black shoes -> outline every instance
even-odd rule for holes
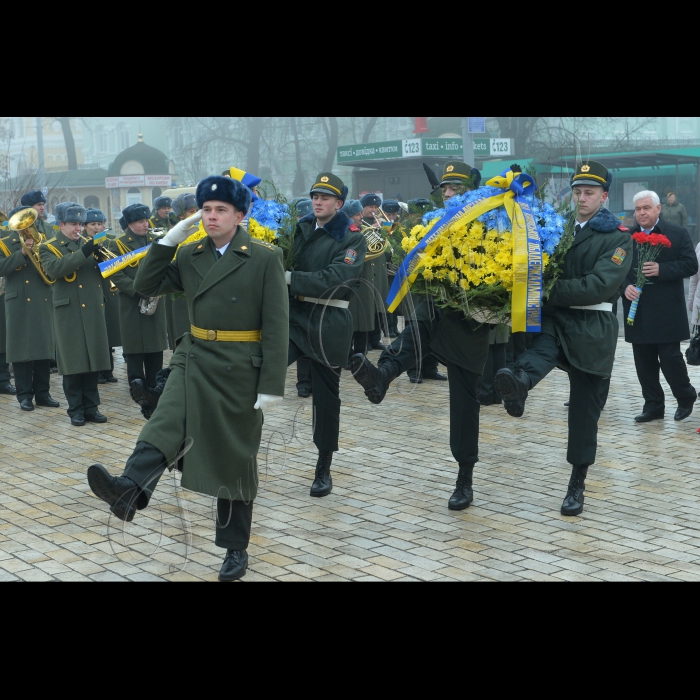
[[[692,405],[686,408],[678,407],[675,413],[674,418],[675,421],[681,421],[685,419],[691,415],[693,411],[693,407]]]
[[[88,483],[93,493],[101,500],[108,504],[112,513],[118,518],[129,523],[133,520],[136,510],[136,501],[140,491],[137,484],[128,477],[112,477],[101,464],[92,464],[87,471]]]
[[[8,382],[0,385],[0,394],[16,395],[17,391],[15,387],[8,381]]]
[[[426,374],[424,371],[422,374],[422,378],[425,379],[440,381],[447,381],[448,377],[446,375],[439,373],[437,370],[434,372]]]
[[[107,383],[107,381],[104,375],[100,374],[98,377],[98,385],[102,385]]]
[[[81,427],[85,425],[85,416],[82,414],[76,414],[72,416],[71,417],[71,424],[75,426],[79,426]]]
[[[35,410],[34,409],[34,405],[31,399],[25,399],[20,402],[20,407],[22,411],[27,411],[27,412]]]
[[[561,514],[567,516],[575,516],[579,514],[583,511],[585,483],[585,479],[587,475],[588,465],[574,465],[570,479],[566,496],[561,507]]]
[[[298,396],[302,398],[307,398],[311,396],[311,390],[305,387],[303,387],[298,389]]]
[[[512,370],[508,368],[503,368],[496,373],[494,383],[496,390],[503,400],[504,405],[509,415],[516,417],[521,417],[524,412],[524,407],[530,387],[530,380],[528,376],[522,369],[518,368]]]
[[[376,368],[363,354],[359,353],[354,355],[350,359],[350,368],[354,378],[362,386],[369,401],[375,404],[380,404],[386,394],[390,384],[399,374],[397,370],[394,362],[390,360],[380,361]]]
[[[141,412],[148,421],[157,407],[160,398],[163,393],[169,370],[153,389],[148,388],[142,379],[135,379],[130,384],[130,392],[133,399],[141,408]],[[157,377],[162,376],[160,372]]]
[[[316,468],[315,478],[310,490],[310,496],[315,497],[323,497],[329,495],[332,489],[332,479],[330,470],[333,454],[332,452],[319,452],[319,456]]]
[[[448,507],[451,510],[463,510],[469,507],[473,500],[472,479],[474,464],[468,464],[460,463],[458,476],[455,490],[449,500]]]
[[[422,375],[415,372],[408,372],[409,379],[411,383],[418,384],[422,383],[423,379],[422,380]]]
[[[60,403],[52,398],[48,393],[44,398],[35,400],[36,406],[54,408],[60,407]]]
[[[635,422],[640,423],[649,422],[653,420],[662,419],[664,418],[664,408],[653,411],[644,411],[639,415],[634,418]]]
[[[84,415],[84,420],[88,422],[101,423],[107,423],[107,417],[97,411],[94,413]]]
[[[371,348],[375,350],[379,350],[383,351],[386,350],[386,346],[380,342],[376,342],[371,344]]]
[[[224,582],[229,582],[238,580],[244,576],[248,567],[248,556],[247,551],[228,550],[219,574],[219,581]]]

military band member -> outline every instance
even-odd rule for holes
[[[16,395],[17,391],[11,383],[11,376],[6,351],[7,338],[5,305],[4,294],[0,298],[0,394]]]
[[[328,171],[318,175],[310,192],[314,212],[299,220],[294,237],[294,270],[285,272],[290,293],[288,365],[307,355],[311,360],[314,428],[313,441],[320,452],[310,496],[319,497],[328,495],[332,490],[331,466],[333,453],[338,450],[340,407],[339,387],[341,368],[347,366],[348,354],[353,332],[353,320],[348,308],[353,292],[348,286],[361,276],[366,252],[366,242],[361,233],[349,231],[351,220],[340,210],[347,197],[347,189],[340,178]]]
[[[149,315],[142,312],[142,302],[147,303],[146,299],[135,290],[134,281],[140,262],[136,261],[132,266],[128,266],[110,277],[119,290],[119,308],[121,339],[124,358],[126,362],[129,387],[135,380],[140,379],[150,388],[156,384],[156,376],[163,366],[163,353],[167,346],[165,308],[158,302],[155,311]],[[149,230],[148,207],[142,204],[132,204],[124,209],[122,213],[128,228],[123,235],[108,243],[110,251],[118,255],[138,250],[153,243],[156,238]]]
[[[110,370],[101,372],[97,384],[114,383],[118,382],[113,373],[114,365],[114,349],[121,346],[121,337],[119,317],[119,303],[118,290],[114,284],[110,285],[109,279],[102,278],[105,306],[105,314],[110,352]],[[106,224],[106,217],[100,209],[91,208],[86,210],[86,220],[84,231],[87,238],[94,239],[97,234],[105,230]],[[103,243],[107,248],[107,239]]]
[[[179,220],[172,212],[172,205],[173,201],[170,197],[162,196],[154,200],[153,211],[153,215],[149,221],[151,228],[167,231],[175,225]]]
[[[363,354],[352,356],[350,365],[354,378],[362,385],[369,400],[374,404],[382,403],[391,382],[402,373],[420,365],[421,359],[430,352],[448,367],[450,414],[450,448],[459,468],[455,489],[447,504],[450,510],[464,510],[473,502],[472,480],[474,467],[478,460],[479,439],[479,418],[478,381],[488,356],[489,326],[463,317],[461,312],[440,309],[428,298],[417,304],[414,318],[409,318],[406,328],[381,356],[376,368]],[[458,172],[465,189],[474,187],[481,175],[465,163],[451,162],[446,164],[443,188],[452,190],[452,184],[448,181],[454,172]],[[447,199],[455,194],[448,190]]]
[[[53,328],[53,310],[51,285],[44,280],[22,245],[19,232],[11,231],[10,235],[0,240],[0,275],[6,278],[5,295],[0,300],[6,314],[7,346],[7,359],[13,366],[18,400],[23,411],[34,411],[33,399],[37,400],[35,405],[54,408],[61,405],[50,396],[50,361],[55,355],[55,344]],[[28,251],[34,250],[34,241],[29,237],[25,244]],[[10,217],[26,207],[20,207],[10,212]]]
[[[171,372],[155,413],[142,431],[122,476],[112,478],[100,464],[87,469],[91,489],[122,520],[131,521],[136,511],[146,507],[161,475],[183,457],[182,487],[217,498],[216,545],[228,550],[218,579],[228,582],[243,577],[248,563],[247,551],[258,481],[256,457],[260,444],[264,411],[282,399],[284,393],[288,339],[287,296],[281,250],[253,238],[239,225],[251,203],[251,192],[237,180],[214,175],[198,183],[197,200],[203,211],[177,225],[152,249],[141,264],[134,286],[142,295],[159,295],[178,290],[186,293],[192,320],[191,331],[180,340],[171,360]],[[173,261],[177,245],[185,241],[201,218],[208,237],[180,247]],[[182,454],[183,445],[189,441],[192,446]]]
[[[74,202],[58,204],[55,213],[59,228],[54,237],[40,245],[41,262],[46,273],[56,283],[52,286],[53,298],[53,316],[59,374],[63,375],[63,386],[68,404],[68,411],[73,426],[82,426],[87,422],[104,423],[108,419],[99,412],[98,374],[110,368],[102,279],[94,253],[99,249],[93,241],[84,242],[80,234],[87,215],[85,208]]]
[[[187,301],[183,293],[166,294],[161,301],[165,305],[168,343],[171,350],[175,349],[177,339],[189,331],[190,327],[190,321]],[[172,216],[176,217],[179,222],[194,215],[198,210],[195,193],[182,193],[172,201]]]
[[[38,232],[44,236],[45,241],[54,236],[54,231],[53,226],[47,223],[46,203],[46,199],[41,190],[36,190],[27,193],[21,197],[20,203],[22,207],[32,207],[38,212],[38,218],[34,225]]]
[[[297,360],[297,381],[296,385],[297,391],[297,395],[302,398],[307,398],[312,394],[311,362],[309,358],[304,357]],[[299,220],[312,212],[312,203],[310,198],[306,197],[292,201],[292,205],[296,214],[296,219]]]
[[[629,232],[605,206],[613,175],[600,163],[590,161],[578,165],[571,177],[573,200],[579,206],[574,243],[563,260],[563,273],[555,284],[543,309],[542,332],[534,338],[532,346],[517,358],[512,369],[504,367],[496,375],[496,387],[510,416],[522,417],[528,392],[557,366],[567,368],[570,382],[569,429],[567,460],[573,467],[567,492],[561,508],[561,515],[574,516],[583,511],[585,483],[588,469],[595,461],[597,446],[597,427],[602,405],[601,386],[612,370],[618,335],[618,321],[612,309],[619,295],[619,290],[632,263],[632,240]]]

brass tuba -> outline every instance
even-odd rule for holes
[[[48,285],[55,285],[55,280],[51,280],[46,274],[41,263],[39,249],[39,245],[43,240],[42,236],[38,231],[34,225],[38,217],[37,211],[33,208],[28,208],[21,210],[12,216],[7,223],[9,229],[20,233],[20,241],[23,249],[27,256],[41,276],[43,281]],[[34,242],[31,249],[27,247],[26,241],[30,239]]]

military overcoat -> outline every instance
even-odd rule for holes
[[[179,342],[170,363],[172,370],[157,408],[138,439],[156,447],[170,462],[176,458],[185,439],[191,446],[184,456],[182,484],[185,488],[212,496],[246,501],[257,496],[257,454],[260,444],[263,417],[261,411],[253,409],[258,394],[284,395],[288,350],[289,327],[287,293],[281,249],[254,239],[241,226],[223,256],[218,261],[209,237],[180,247],[174,260],[175,249],[161,244],[154,245],[140,266],[135,282],[135,289],[143,295],[152,296],[178,291],[186,292],[192,322],[197,328],[209,331],[262,331],[262,342],[229,342],[198,339],[188,332]]]
[[[632,263],[632,240],[629,232],[611,212],[602,208],[577,235],[563,262],[563,270],[543,308],[542,331],[553,336],[559,341],[570,365],[586,373],[607,377],[611,375],[618,338],[618,323],[616,315],[609,311],[569,308],[573,306],[588,306],[606,302],[615,303],[619,296],[619,290]]]
[[[7,329],[7,338],[6,349],[8,362],[24,362],[51,359],[55,358],[55,343],[53,323],[52,285],[46,284],[32,262],[23,255],[19,234],[12,233],[0,241],[0,276],[6,277],[6,293],[0,300],[6,319],[3,330]]]
[[[154,314],[148,316],[140,312],[140,296],[134,288],[134,281],[141,261],[137,261],[133,266],[128,266],[110,277],[119,290],[120,339],[124,354],[133,354],[152,353],[164,351],[167,347],[165,306],[160,299]],[[121,236],[109,241],[108,246],[111,252],[121,255],[123,250],[134,251],[151,244],[158,238],[150,233],[140,237],[129,230]]]
[[[84,244],[82,240],[72,241],[59,231],[54,238],[40,245],[40,254],[43,267],[49,277],[57,281],[52,287],[53,313],[57,355],[58,370],[61,375],[81,374],[91,372],[108,371],[110,367],[110,357],[105,318],[102,278],[94,255],[85,256],[81,249]]]
[[[119,290],[114,291],[111,285],[109,279],[103,278],[103,293],[105,301],[105,317],[110,348],[121,347],[121,336],[119,310]],[[108,241],[113,240],[115,236],[107,235]],[[103,241],[102,244],[109,249],[109,244]]]
[[[299,297],[348,301],[352,298],[358,279],[362,274],[366,251],[365,237],[359,232],[350,231],[350,220],[343,212],[339,212],[323,227],[316,228],[316,220],[312,213],[304,217],[298,223],[295,235],[293,267],[289,292],[290,299],[289,318],[290,322],[289,335],[291,340],[312,359],[334,367],[346,367],[353,331],[353,320],[349,309],[301,300]]]

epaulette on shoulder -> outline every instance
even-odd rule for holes
[[[619,230],[625,232],[629,232],[629,229],[623,225],[622,224],[618,226],[618,228]]]
[[[255,244],[259,245],[269,250],[274,251],[277,247],[269,243],[259,239],[251,238],[251,242]]]

